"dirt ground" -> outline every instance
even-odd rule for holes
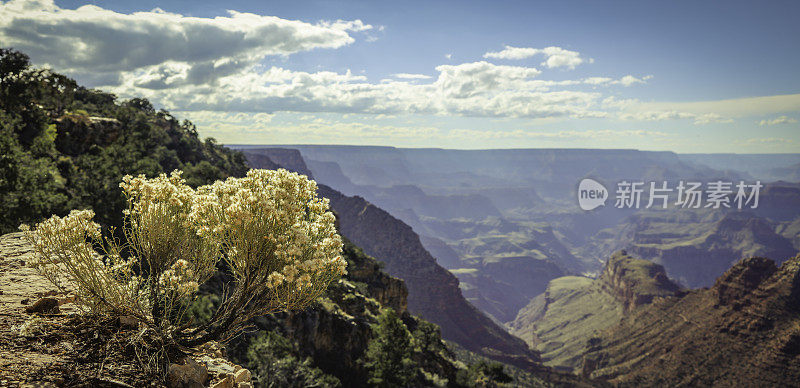
[[[26,263],[33,255],[31,248],[19,232],[0,236],[0,387],[36,386],[40,387],[85,386],[97,386],[118,387],[155,385],[153,376],[143,372],[141,364],[131,361],[131,339],[138,331],[106,318],[84,316],[71,301],[70,295],[62,293]],[[37,313],[27,312],[26,308],[43,298],[53,298],[58,301],[57,311]]]

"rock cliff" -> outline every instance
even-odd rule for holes
[[[634,258],[621,251],[609,258],[599,278],[593,279],[577,276],[566,276],[552,280],[544,293],[531,300],[529,304],[521,310],[514,321],[508,324],[513,333],[521,337],[532,347],[540,351],[546,365],[570,371],[580,368],[588,340],[597,332],[616,325],[625,315],[639,306],[650,303],[658,297],[672,296],[679,290],[678,286],[667,278],[663,267],[648,261]]]
[[[256,325],[260,330],[275,331],[297,344],[297,355],[301,358],[310,357],[316,367],[340,380],[344,386],[364,386],[368,378],[368,371],[363,363],[364,354],[373,335],[373,325],[382,308],[390,307],[399,313],[411,333],[422,323],[420,319],[408,313],[406,309],[408,292],[402,280],[390,276],[383,272],[376,260],[368,256],[350,242],[346,242],[344,256],[348,262],[348,273],[343,281],[332,285],[323,298],[304,311],[292,313],[280,313],[258,319]],[[424,350],[416,355],[420,367],[428,373],[453,381],[458,368],[450,355]],[[245,356],[245,347],[254,336],[250,335],[234,345],[234,353],[241,357]],[[442,342],[437,333],[433,341]]]
[[[387,272],[404,280],[409,290],[408,307],[411,312],[441,326],[443,337],[458,343],[467,349],[510,364],[531,369],[537,368],[538,354],[529,350],[523,341],[512,336],[466,301],[459,290],[458,281],[450,272],[437,264],[435,259],[424,249],[419,238],[408,225],[359,197],[348,197],[325,186],[320,186],[319,194],[330,199],[332,208],[338,213],[342,234],[364,249],[365,253],[380,259],[385,263]]]
[[[739,386],[745,382],[751,386],[795,386],[800,377],[800,327],[797,320],[800,315],[800,255],[784,262],[779,268],[770,259],[752,258],[742,260],[722,275],[711,288],[689,291],[677,297],[663,298],[649,305],[638,308],[617,326],[590,341],[592,346],[584,361],[583,375],[609,380],[613,383],[625,386]]]
[[[605,288],[622,303],[627,312],[638,306],[650,303],[657,296],[672,296],[681,288],[669,279],[663,267],[648,261],[633,258],[623,251],[609,258],[599,279],[601,285]]]
[[[716,278],[726,271],[738,260],[745,257],[759,256],[773,258],[779,263],[797,253],[790,240],[776,233],[776,225],[771,221],[748,212],[730,212],[723,215],[718,221],[705,225],[697,235],[687,235],[676,238],[666,233],[659,235],[636,233],[627,249],[633,255],[662,264],[670,276],[691,288],[711,286]],[[675,223],[671,228],[677,233],[684,229],[690,229],[692,225]],[[647,219],[636,229],[646,231],[649,227]]]
[[[277,148],[260,148],[256,149],[243,149],[241,150],[252,166],[261,166],[257,168],[274,169],[281,167],[300,174],[305,175],[311,179],[315,179],[307,166],[299,151],[293,149]]]

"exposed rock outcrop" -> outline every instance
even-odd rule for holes
[[[650,303],[656,296],[672,296],[681,288],[669,279],[663,267],[648,261],[634,258],[622,251],[609,258],[599,279],[602,285],[623,304],[625,310],[629,311],[638,306]]]
[[[32,259],[33,249],[20,232],[0,236],[0,386],[67,386],[118,387],[151,386],[155,383],[165,383],[170,387],[212,387],[231,376],[232,388],[249,388],[251,383],[249,371],[227,360],[222,346],[214,342],[207,343],[194,350],[186,357],[167,366],[166,376],[158,376],[135,357],[131,338],[142,338],[137,321],[125,316],[115,318],[82,315],[73,302],[73,295],[59,291],[26,263]],[[33,297],[39,300],[27,307],[20,302]]]
[[[580,367],[588,341],[595,333],[616,325],[625,315],[639,306],[650,303],[658,297],[672,296],[679,290],[678,286],[666,277],[663,267],[648,261],[631,257],[620,251],[607,260],[605,267],[599,278],[593,279],[577,276],[566,276],[552,280],[544,293],[530,301],[509,325],[513,333],[521,337],[532,347],[540,351],[546,365],[572,371]]]
[[[695,290],[678,297],[664,298],[637,309],[617,326],[592,340],[592,348],[586,356],[583,367],[584,375],[609,380],[614,383],[627,386],[739,386],[745,383],[750,386],[795,386],[800,379],[800,327],[797,320],[800,315],[800,256],[785,261],[779,269],[769,259],[755,258],[742,260],[720,277],[712,288]]]

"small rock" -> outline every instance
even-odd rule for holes
[[[239,365],[234,365],[234,373],[240,371],[238,370],[244,369]]]
[[[29,313],[59,313],[59,304],[56,298],[49,297],[45,297],[38,300],[37,302],[30,306],[25,308],[25,311]]]
[[[221,358],[213,358],[206,356],[199,358],[201,362],[205,363],[208,370],[211,374],[216,376],[227,375],[234,375],[234,369],[229,361]]]
[[[125,329],[137,329],[139,325],[139,321],[135,318],[131,316],[121,316],[119,317],[118,318],[118,322],[117,322],[120,328]]]
[[[232,377],[228,376],[223,379],[218,382],[218,383],[214,384],[211,388],[234,388],[234,381]]]
[[[200,388],[204,387],[208,377],[208,371],[205,366],[198,363],[189,357],[185,357],[184,364],[171,364],[168,369],[167,376],[167,386],[170,388]]]
[[[249,383],[251,380],[251,374],[249,370],[243,368],[234,374],[235,383]]]
[[[23,305],[26,305],[30,303],[30,299],[28,298],[24,298],[26,299],[23,299],[19,302]]]

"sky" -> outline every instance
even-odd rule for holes
[[[120,98],[144,97],[179,118],[192,120],[202,137],[210,136],[225,144],[346,144],[475,149],[492,148],[627,148],[695,153],[800,153],[800,3],[793,1],[744,2],[678,1],[314,1],[83,1],[13,0],[0,3],[0,46],[13,47],[29,54],[33,63],[73,77],[83,85],[114,93]]]

